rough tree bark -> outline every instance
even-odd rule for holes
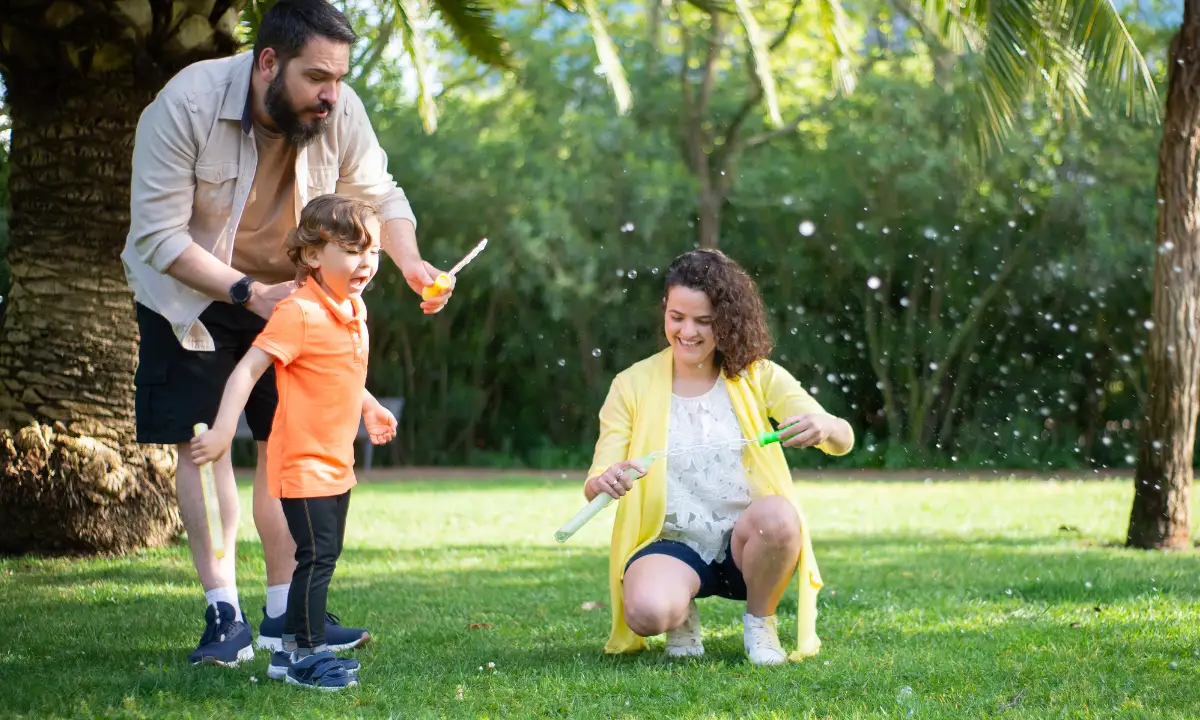
[[[0,345],[0,553],[120,552],[166,542],[182,529],[174,496],[173,449],[134,443],[133,376],[138,338],[132,300],[119,257],[128,228],[132,142],[140,112],[169,77],[191,61],[233,53],[239,0],[197,2],[70,0],[0,0],[0,61],[12,120],[10,254],[13,280]]]
[[[1126,545],[1149,549],[1176,549],[1190,547],[1190,505],[1197,412],[1200,407],[1200,186],[1200,0],[1185,0],[1182,27],[1172,42],[1163,137],[1160,145],[1157,181],[1158,214],[1152,314],[1154,324],[1150,332],[1147,359],[1148,385],[1135,478],[1135,488]]]

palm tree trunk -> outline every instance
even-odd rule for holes
[[[1190,498],[1193,475],[1193,449],[1200,398],[1200,0],[1186,0],[1182,26],[1172,43],[1170,69],[1163,136],[1160,147],[1157,185],[1158,209],[1157,240],[1152,311],[1154,324],[1150,334],[1147,360],[1149,380],[1135,479],[1135,490],[1127,536],[1127,545],[1142,548],[1184,548],[1190,546]]]
[[[182,528],[174,497],[174,449],[135,444],[133,378],[138,338],[132,299],[119,256],[128,230],[132,144],[139,115],[167,78],[190,61],[231,53],[238,0],[227,0],[183,6],[177,3],[114,3],[86,0],[53,5],[27,0],[0,1],[0,54],[12,122],[10,252],[13,280],[0,339],[0,504],[7,520],[0,524],[0,553],[120,552],[169,542]]]
[[[144,543],[162,544],[181,528],[174,502],[172,459],[164,450],[148,452],[134,444],[134,413],[131,383],[138,341],[131,297],[119,256],[128,226],[130,146],[140,110],[152,99],[149,92],[109,85],[97,92],[61,100],[53,109],[13,88],[9,97],[13,123],[10,185],[13,210],[11,226],[13,286],[5,330],[0,340],[0,418],[15,434],[5,435],[0,500],[11,520],[0,526],[0,552],[125,549]]]

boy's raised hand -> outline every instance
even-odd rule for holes
[[[396,419],[392,413],[380,404],[376,403],[374,405],[365,409],[363,414],[364,424],[372,443],[378,445],[388,443],[396,437],[398,424]]]
[[[232,433],[226,433],[217,428],[213,428],[192,439],[190,444],[191,456],[193,463],[198,466],[220,459],[228,450],[232,441]]]

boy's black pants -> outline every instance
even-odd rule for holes
[[[281,503],[292,536],[297,546],[295,558],[297,562],[289,591],[287,612],[284,628],[284,636],[295,636],[298,647],[311,649],[325,644],[325,623],[328,587],[343,546],[350,491],[340,495],[316,498],[282,498]]]

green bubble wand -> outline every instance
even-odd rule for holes
[[[782,428],[778,430],[761,432],[755,439],[740,439],[733,441],[694,446],[674,451],[655,451],[634,461],[649,471],[650,465],[658,459],[689,454],[703,450],[717,450],[724,449],[739,450],[748,445],[757,445],[761,447],[780,441],[780,434],[787,428]],[[614,498],[606,493],[600,492],[553,535],[559,543],[564,543],[588,522],[613,502]],[[620,472],[635,474],[634,481],[645,475],[635,468],[629,467]]]

